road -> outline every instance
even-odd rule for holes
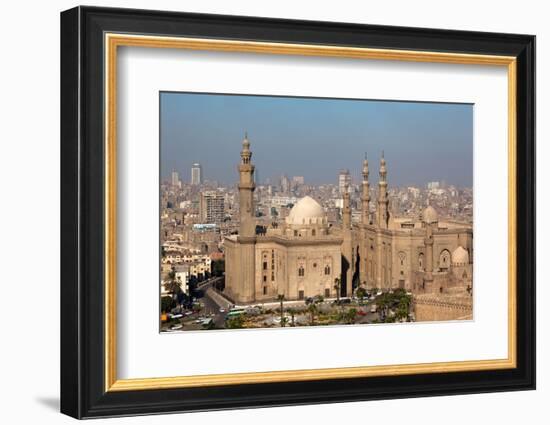
[[[212,318],[214,322],[216,328],[225,328],[225,319],[229,310],[224,306],[220,306],[216,301],[211,295],[211,291],[214,291],[211,286],[220,278],[216,278],[202,283],[201,285],[198,285],[198,289],[202,290],[204,295],[201,299],[204,305],[204,314],[208,315],[215,314]],[[222,314],[219,310],[223,307],[226,310]]]

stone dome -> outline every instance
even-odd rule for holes
[[[429,206],[423,211],[422,216],[422,221],[428,224],[436,223],[438,220],[438,215],[436,211],[432,206]]]
[[[294,225],[322,224],[326,222],[326,215],[324,210],[320,204],[312,198],[308,196],[302,198],[294,205],[286,219],[287,224]]]
[[[452,261],[453,265],[465,265],[469,264],[469,255],[468,251],[461,246],[459,246],[453,251],[452,256]]]

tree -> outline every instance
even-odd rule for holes
[[[367,294],[366,289],[362,287],[359,287],[356,291],[356,295],[359,299],[361,306],[363,303],[363,301]]]
[[[182,292],[181,285],[182,283],[180,279],[176,279],[176,274],[174,270],[171,270],[168,274],[168,278],[165,283],[165,287],[168,292],[172,294],[172,299],[177,299],[178,294]]]
[[[281,327],[284,327],[285,325],[283,305],[284,297],[285,299],[284,294],[279,294],[277,297],[280,303],[280,311]]]
[[[169,296],[163,296],[161,299],[161,312],[164,313],[170,312],[175,306],[175,303],[173,298]]]
[[[291,318],[291,326],[294,327],[295,327],[295,318],[296,310],[292,308],[290,308],[286,311],[290,314]]]
[[[244,324],[244,320],[241,314],[238,316],[232,317],[227,319],[226,324],[226,328],[231,329],[238,329],[243,328]]]
[[[197,276],[192,275],[189,277],[188,284],[188,291],[189,303],[192,304],[193,302],[193,298],[195,290],[196,287],[198,283],[198,279]]]
[[[310,314],[310,324],[314,326],[315,320],[315,314],[319,311],[318,306],[318,304],[320,304],[324,302],[324,297],[320,295],[319,295],[314,298],[309,297],[305,299],[305,303],[308,307],[307,310]]]
[[[313,325],[314,325],[315,321],[315,314],[317,313],[318,309],[316,304],[312,302],[312,303],[309,304],[308,309],[307,309],[310,314],[310,324]]]
[[[396,315],[396,319],[401,320],[406,319],[404,320],[408,320],[409,317],[411,301],[411,297],[405,293],[401,293],[403,294],[399,294],[399,302],[397,308]]]
[[[357,309],[353,308],[350,308],[346,313],[346,320],[348,324],[352,324],[356,322],[355,321],[357,313]]]
[[[222,258],[218,260],[214,260],[211,265],[212,271],[212,276],[214,276],[219,277],[223,275],[225,271],[225,262]]]

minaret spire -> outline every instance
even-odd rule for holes
[[[245,137],[242,142],[241,159],[238,169],[240,178],[238,187],[239,191],[240,219],[239,236],[246,237],[251,237],[255,236],[255,223],[254,214],[255,210],[254,206],[253,193],[255,189],[254,176],[255,167],[251,162],[252,153],[250,149],[250,144],[247,132],[245,132]]]
[[[386,179],[387,175],[386,163],[383,150],[380,162],[379,179],[378,209],[378,226],[381,228],[387,228],[389,219],[388,204],[389,203],[387,193],[387,183]]]

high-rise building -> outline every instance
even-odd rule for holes
[[[202,182],[202,168],[200,164],[195,162],[192,166],[191,171],[191,184],[194,185],[200,185]]]
[[[297,185],[304,185],[304,176],[293,176],[292,181]]]
[[[199,212],[202,223],[222,223],[225,217],[225,197],[223,193],[212,191],[204,191],[206,192],[201,192],[199,206]]]
[[[293,176],[291,182],[291,190],[294,191],[295,191],[300,187],[304,185],[304,177],[302,176]]]
[[[340,170],[338,179],[339,193],[342,194],[347,191],[349,192],[351,189],[351,175],[348,169],[342,169],[344,170]]]
[[[281,192],[286,193],[288,193],[290,190],[290,182],[289,178],[285,175],[282,175],[280,179],[280,184]]]
[[[172,186],[178,187],[180,186],[179,173],[176,171],[172,171],[171,176],[171,182]]]

